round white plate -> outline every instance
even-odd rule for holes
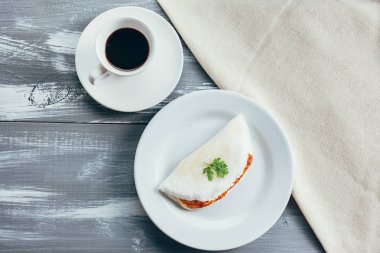
[[[169,236],[181,243],[195,248],[207,250],[224,250],[239,247],[252,241],[264,234],[279,218],[286,206],[290,196],[292,187],[293,174],[291,153],[286,139],[278,124],[266,111],[251,100],[236,93],[218,90],[210,90],[191,93],[175,100],[162,109],[151,121],[146,128],[137,147],[134,172],[137,192],[144,209],[155,224]],[[242,180],[233,188],[225,198],[208,207],[193,211],[184,210],[160,193],[158,187],[173,170],[180,161],[211,138],[235,116],[242,112],[250,128],[253,144],[253,163]]]
[[[157,104],[167,97],[174,89],[179,80],[182,71],[183,63],[183,52],[181,43],[177,34],[173,28],[167,21],[157,14],[149,10],[138,7],[127,6],[109,10],[101,14],[91,21],[81,35],[76,50],[75,63],[78,76],[80,81],[87,92],[99,103],[107,107],[118,111],[129,112],[143,110],[153,106]],[[155,53],[149,64],[140,73],[130,76],[122,76],[112,75],[100,83],[95,85],[89,83],[89,75],[99,63],[94,49],[95,39],[102,25],[119,17],[133,17],[139,19],[145,23],[151,28],[156,44],[156,48]]]

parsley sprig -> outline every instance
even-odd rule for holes
[[[208,178],[209,182],[213,180],[215,175],[219,178],[223,178],[224,177],[229,173],[228,168],[228,167],[224,161],[220,158],[215,158],[211,164],[207,164],[207,167],[204,168],[202,174],[206,174]]]

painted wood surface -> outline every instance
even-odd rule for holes
[[[146,215],[137,197],[133,177],[133,163],[136,146],[145,125],[123,124],[22,123],[1,122],[0,143],[0,240],[1,250],[50,251],[93,251],[166,252],[171,249],[175,252],[192,250],[173,241],[155,227]],[[320,246],[292,198],[283,215],[272,229],[258,240],[235,251],[238,252],[252,252],[253,248],[261,252],[319,252]]]
[[[118,113],[100,106],[85,93],[76,76],[74,62],[75,47],[81,31],[92,19],[105,10],[124,5],[134,5],[148,8],[167,18],[155,0],[130,1],[114,0],[54,1],[0,0],[0,252],[192,252],[196,251],[176,242],[165,235],[151,222],[143,210],[137,197],[133,179],[133,165],[136,146],[145,126],[158,110],[175,98],[194,91],[217,88],[213,82],[202,69],[184,44],[185,55],[184,70],[177,88],[165,101],[150,109],[137,113]],[[271,230],[257,240],[232,252],[323,252],[322,248],[293,199],[291,199],[284,213]]]
[[[147,123],[155,113],[170,101],[182,95],[192,91],[217,88],[213,82],[202,69],[187,47],[184,47],[184,69],[178,86],[172,94],[157,106],[138,113],[119,113],[103,107],[95,102],[82,88],[76,75],[74,62],[75,54],[75,48],[81,32],[90,21],[102,12],[115,7],[126,5],[126,1],[109,1],[105,0],[93,1],[88,0],[84,1],[48,1],[0,1],[0,97],[0,120],[7,121],[80,122],[132,122]],[[148,8],[158,13],[166,19],[169,20],[155,0],[148,1],[129,1],[128,4]]]

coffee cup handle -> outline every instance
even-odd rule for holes
[[[103,66],[99,64],[90,74],[89,77],[89,82],[93,85],[102,81],[107,78],[110,74]]]

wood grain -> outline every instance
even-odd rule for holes
[[[135,151],[139,138],[145,126],[129,124],[92,124],[22,123],[2,122],[0,126],[0,202],[0,251],[14,250],[19,251],[38,252],[42,250],[51,252],[70,251],[101,251],[114,252],[124,250],[128,252],[141,252],[194,251],[169,238],[153,225],[142,208],[136,194],[133,177],[133,163]],[[298,250],[304,252],[319,252],[321,248],[318,242],[313,236],[310,228],[292,198],[284,213],[272,229],[256,241],[237,250],[236,252],[251,252],[255,250],[262,252],[293,252]]]
[[[79,82],[75,72],[74,58],[75,48],[81,32],[90,21],[105,10],[126,5],[134,5],[150,9],[167,18],[155,0],[128,1],[122,0],[86,0],[82,1],[64,0],[52,0],[16,1],[0,0],[0,238],[0,252],[195,252],[195,250],[184,246],[169,238],[152,223],[142,208],[136,194],[133,178],[133,165],[136,146],[145,126],[158,110],[177,97],[194,91],[217,88],[201,67],[183,42],[185,59],[183,72],[177,88],[169,97],[155,107],[136,113],[120,113],[104,108],[88,96]],[[254,242],[233,251],[238,252],[319,252],[324,251],[292,198],[284,212],[272,229]]]
[[[116,7],[126,5],[126,1],[65,1],[39,1],[2,1],[0,12],[0,67],[1,71],[0,80],[0,120],[7,121],[81,122],[106,122],[110,123],[131,122],[147,123],[155,113],[170,101],[182,95],[196,90],[215,89],[216,86],[203,70],[184,43],[184,69],[177,88],[169,97],[159,104],[138,114],[134,113],[121,113],[110,110],[96,103],[83,89],[76,75],[74,61],[76,45],[81,32],[90,21],[103,11]],[[166,15],[155,1],[129,1],[128,5],[136,5],[151,9],[167,19]]]

